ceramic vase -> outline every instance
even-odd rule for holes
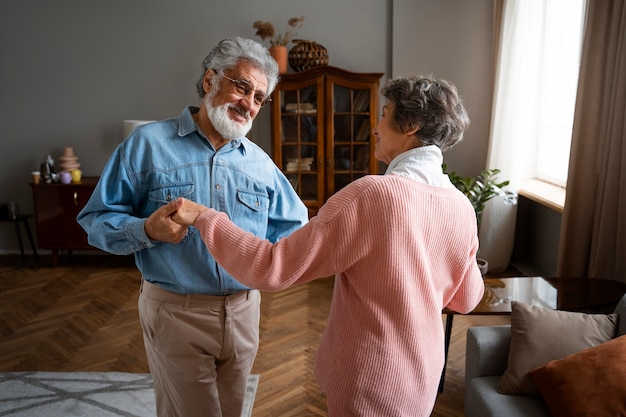
[[[280,74],[284,74],[287,72],[288,56],[288,51],[286,46],[277,45],[270,47],[269,51],[272,56],[276,61],[278,65],[279,71]]]
[[[74,154],[73,147],[65,147],[64,154],[58,158],[60,162],[59,166],[62,171],[70,171],[73,169],[77,169],[80,167],[80,163],[78,161],[78,156]]]

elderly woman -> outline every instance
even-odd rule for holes
[[[429,416],[434,405],[444,361],[444,338],[441,313],[444,306],[463,314],[471,311],[481,299],[484,286],[476,261],[478,246],[475,213],[466,197],[453,186],[442,170],[442,153],[460,141],[470,120],[454,86],[447,82],[426,77],[392,79],[383,87],[382,94],[386,99],[381,119],[373,132],[377,139],[375,157],[389,165],[385,175],[371,175],[356,180],[331,197],[310,222],[297,231],[273,244],[237,228],[226,215],[188,200],[179,199],[167,205],[174,221],[197,228],[208,249],[220,265],[245,285],[268,291],[278,291],[293,285],[336,274],[331,311],[319,349],[316,365],[316,376],[327,399],[329,416]]]

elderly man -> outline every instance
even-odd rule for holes
[[[164,208],[171,201],[183,197],[228,214],[230,219],[245,230],[272,242],[290,234],[308,221],[307,210],[289,182],[264,151],[245,137],[259,111],[268,101],[278,81],[278,66],[263,46],[249,39],[234,38],[221,41],[203,61],[201,76],[196,86],[203,105],[186,107],[178,117],[140,126],[116,149],[106,165],[91,199],[78,216],[78,221],[88,234],[90,244],[114,254],[134,254],[142,279],[139,309],[147,356],[155,386],[158,417],[240,417],[247,381],[257,352],[260,297],[259,292],[243,285],[217,264],[209,253],[195,228],[177,225]]]

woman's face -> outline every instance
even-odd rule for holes
[[[389,164],[394,158],[405,150],[407,135],[393,130],[391,121],[394,109],[393,103],[387,102],[382,109],[382,115],[378,123],[373,132],[376,138],[375,153],[376,159],[387,164]]]

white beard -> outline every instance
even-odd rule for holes
[[[209,118],[217,132],[225,139],[234,140],[244,137],[250,130],[252,126],[252,119],[247,111],[246,113],[247,121],[244,125],[235,122],[229,118],[228,111],[231,106],[236,109],[237,107],[228,103],[218,106],[212,106],[210,102],[212,98],[208,93],[205,97],[204,104]]]

